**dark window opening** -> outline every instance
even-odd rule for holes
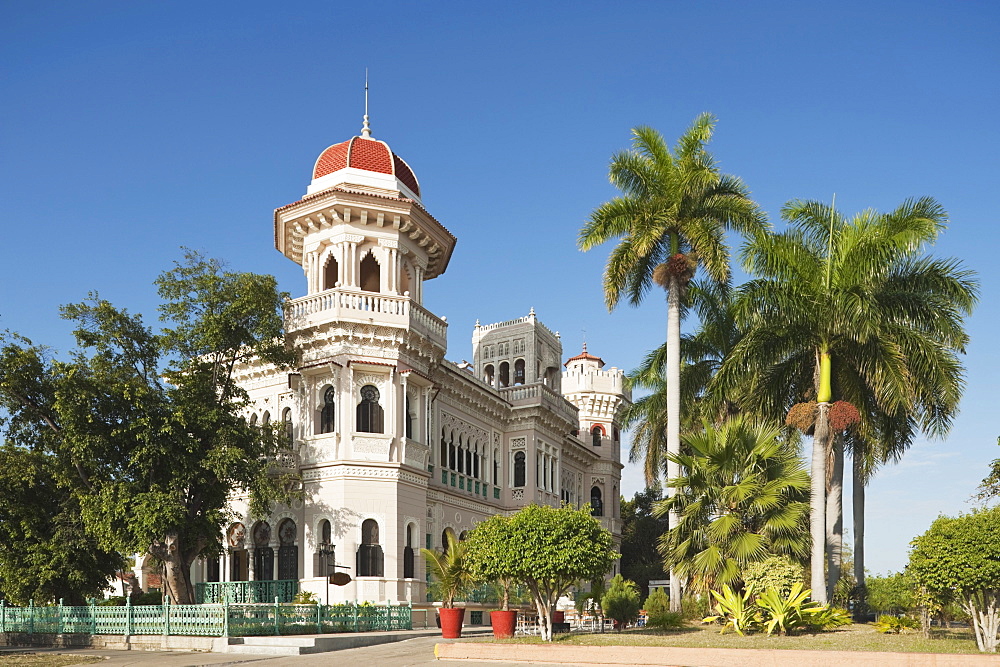
[[[515,361],[514,380],[514,384],[516,385],[525,384],[525,363],[523,359],[519,359]]]
[[[413,417],[411,413],[410,397],[406,395],[405,402],[405,437],[409,439],[413,439]]]
[[[369,253],[362,260],[360,264],[360,288],[362,291],[375,292],[380,292],[380,267],[376,259]]]
[[[510,382],[509,366],[508,362],[503,362],[500,364],[499,379],[499,385],[501,388],[509,386]]]
[[[526,456],[524,452],[517,452],[514,457],[514,487],[525,487],[526,468],[526,464],[525,462]]]
[[[332,387],[328,387],[324,393],[324,404],[321,413],[320,433],[332,433],[335,429],[335,391]]]
[[[602,443],[603,432],[599,425],[595,425],[592,429],[592,439],[594,447],[600,447]]]
[[[383,576],[383,563],[384,559],[382,549],[379,544],[378,525],[374,519],[367,519],[362,524],[362,543],[359,547],[357,555],[356,571],[359,576],[374,576],[379,577]]]
[[[324,268],[323,289],[325,290],[334,288],[339,280],[339,268],[337,260],[330,256]]]
[[[357,425],[356,432],[379,433],[384,433],[384,410],[378,403],[379,395],[377,388],[371,385],[365,385],[360,391],[362,399],[356,409]]]
[[[601,490],[595,485],[591,490],[591,500],[590,500],[592,516],[599,517],[603,517],[604,515],[602,495]]]
[[[292,418],[292,412],[290,408],[284,408],[282,415],[282,420],[284,428],[284,434],[287,446],[291,446],[294,440],[294,436]]]

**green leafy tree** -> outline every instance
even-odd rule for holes
[[[494,515],[474,528],[469,534],[464,544],[466,548],[466,560],[472,580],[478,582],[495,582],[502,595],[501,608],[504,612],[509,610],[511,587],[516,583],[516,573],[508,556],[507,546],[511,541],[509,534],[509,518],[503,515]]]
[[[577,582],[593,580],[606,575],[620,554],[613,550],[612,535],[591,515],[588,506],[578,510],[568,506],[558,508],[530,504],[510,517],[506,523],[503,542],[494,545],[496,555],[508,561],[511,576],[528,587],[537,611],[543,640],[552,641],[551,615],[557,601]]]
[[[888,214],[868,210],[847,219],[829,205],[811,201],[791,201],[781,211],[790,228],[779,234],[757,234],[744,249],[745,268],[756,277],[741,288],[738,316],[745,333],[714,380],[722,388],[742,387],[747,409],[778,419],[795,403],[815,400],[815,413],[806,430],[813,434],[811,509],[811,588],[819,600],[829,599],[824,554],[829,547],[831,581],[837,581],[841,536],[839,474],[833,474],[830,484],[834,518],[827,522],[827,457],[835,456],[835,472],[843,470],[841,434],[854,439],[855,495],[855,562],[858,584],[863,587],[863,483],[878,464],[902,455],[918,431],[937,437],[948,431],[964,385],[960,356],[967,341],[962,321],[976,303],[978,286],[973,274],[954,260],[934,259],[923,254],[945,227],[946,213],[933,198],[909,200]],[[830,414],[835,400],[856,410],[859,420],[852,433]]]
[[[98,597],[109,587],[109,580],[125,567],[125,561],[117,552],[101,549],[94,538],[87,534],[80,518],[79,506],[69,489],[59,484],[52,458],[44,453],[8,444],[0,448],[0,544],[5,545],[0,551],[0,598],[17,605],[27,605],[30,600],[42,604],[63,599],[67,605],[82,605],[88,597]]]
[[[690,452],[675,457],[682,474],[669,482],[682,492],[656,505],[658,515],[673,509],[679,518],[678,523],[661,537],[660,548],[668,564],[678,576],[691,578],[695,590],[717,589],[724,585],[736,586],[746,565],[774,555],[802,558],[808,553],[807,504],[808,476],[799,457],[798,449],[782,435],[778,428],[756,423],[740,415],[717,426],[705,424],[703,431],[685,435],[684,442]]]
[[[896,615],[913,611],[916,606],[915,593],[917,586],[911,575],[905,572],[900,573],[892,573],[882,576],[872,576],[867,578],[867,604],[869,609],[876,613]]]
[[[444,608],[453,608],[455,599],[471,588],[474,581],[473,575],[467,555],[467,544],[458,540],[450,539],[445,551],[440,551],[422,548],[420,553],[424,556],[434,578],[434,591],[441,597]]]
[[[45,453],[52,460],[59,486],[69,490],[87,532],[104,551],[149,553],[162,564],[166,593],[179,604],[194,603],[190,567],[198,556],[218,551],[230,493],[247,494],[253,515],[266,515],[273,500],[287,498],[288,481],[276,475],[271,462],[284,442],[279,428],[251,426],[242,415],[248,403],[246,394],[234,380],[235,371],[242,365],[259,362],[285,366],[294,360],[283,344],[282,298],[273,277],[224,271],[220,263],[188,251],[184,260],[157,280],[165,329],[157,336],[141,319],[94,295],[86,302],[63,307],[62,316],[74,324],[77,349],[68,360],[51,360],[43,349],[8,335],[0,368],[0,407],[10,415],[4,436],[12,445]]]
[[[635,621],[642,606],[639,591],[635,582],[626,579],[619,574],[613,577],[607,590],[602,597],[601,604],[605,614],[615,622],[615,627],[619,630],[624,629],[626,625]]]
[[[932,596],[944,598],[955,595],[970,618],[979,650],[983,652],[996,652],[1000,639],[1000,546],[1000,507],[957,517],[939,517],[924,534],[914,539],[907,569],[919,586]]]
[[[649,127],[633,128],[633,148],[612,155],[609,171],[610,182],[623,194],[597,207],[579,233],[578,244],[585,251],[616,239],[620,241],[608,258],[604,279],[605,301],[610,311],[625,296],[632,305],[638,305],[654,283],[667,291],[666,425],[666,450],[674,455],[680,452],[680,318],[684,292],[700,265],[714,281],[725,282],[729,279],[729,253],[723,237],[731,229],[745,234],[759,232],[765,225],[763,213],[750,198],[749,191],[739,178],[721,173],[707,148],[716,120],[708,113],[699,116],[671,150],[660,133]],[[679,611],[680,583],[672,579],[671,601]],[[676,471],[668,464],[667,478],[676,477]]]
[[[643,595],[647,593],[650,580],[666,578],[667,574],[657,546],[659,538],[668,528],[666,519],[652,515],[655,503],[662,499],[660,487],[657,483],[655,486],[636,493],[632,500],[621,500],[621,552],[620,571],[625,578],[635,581]]]

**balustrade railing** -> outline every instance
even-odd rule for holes
[[[289,330],[297,329],[320,319],[343,319],[361,321],[377,319],[380,324],[394,324],[411,327],[443,345],[446,341],[447,323],[414,302],[410,297],[351,291],[340,289],[331,289],[315,294],[309,295],[288,301],[285,306],[285,314]]]
[[[412,608],[406,604],[401,606],[348,603],[331,605],[312,604],[308,605],[284,604],[277,601],[257,604],[231,604],[163,605],[87,606],[45,606],[11,607],[0,601],[0,633],[49,634],[70,634],[227,636],[302,634],[412,629]]]
[[[292,601],[298,592],[298,580],[261,580],[254,581],[210,582],[196,584],[195,599],[198,604],[209,603],[220,603],[224,601],[231,603],[249,603],[270,602],[276,598],[283,603],[288,603]]]

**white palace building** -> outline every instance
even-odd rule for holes
[[[249,516],[244,499],[233,500],[236,519],[227,530],[221,559],[195,562],[192,574],[195,582],[290,581],[328,601],[423,602],[427,577],[419,547],[440,548],[493,514],[514,512],[528,503],[587,505],[620,544],[620,413],[630,400],[622,372],[584,350],[563,364],[560,338],[531,312],[518,319],[473,328],[471,364],[447,361],[447,321],[422,306],[425,283],[445,273],[457,238],[422,206],[420,185],[412,169],[383,142],[371,138],[367,118],[361,135],[331,146],[319,154],[305,196],[274,211],[274,240],[277,250],[304,268],[306,295],[286,303],[286,336],[302,357],[294,373],[263,365],[241,368],[237,377],[252,399],[251,422],[283,421],[292,437],[294,453],[279,463],[301,474],[303,498],[264,517]],[[346,586],[327,586],[327,566],[333,557],[353,579]]]

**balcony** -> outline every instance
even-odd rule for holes
[[[286,329],[291,332],[331,321],[344,321],[368,324],[369,322],[411,330],[426,337],[442,348],[446,347],[447,324],[407,296],[389,295],[336,288],[288,301],[285,307]]]
[[[529,384],[511,386],[498,389],[498,394],[515,408],[536,405],[542,406],[556,413],[571,423],[577,423],[577,414],[575,408],[560,394],[541,381]]]

